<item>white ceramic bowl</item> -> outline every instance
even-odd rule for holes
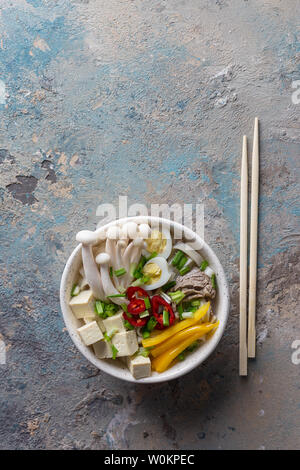
[[[213,302],[214,313],[220,322],[219,326],[214,335],[193,352],[187,355],[184,361],[178,363],[171,368],[162,373],[152,372],[151,376],[147,378],[137,380],[133,378],[126,366],[119,360],[102,360],[97,358],[94,353],[92,348],[84,345],[77,332],[77,328],[81,325],[80,321],[75,318],[69,306],[70,292],[73,285],[78,274],[78,270],[81,262],[81,245],[79,244],[72,253],[67,262],[62,276],[60,290],[60,302],[65,324],[73,342],[82,354],[95,366],[105,372],[117,378],[131,382],[147,384],[168,381],[180,377],[198,366],[213,352],[222,337],[227,321],[229,310],[229,293],[226,279],[222,265],[213,251],[196,233],[178,223],[163,218],[138,216],[139,217],[124,218],[107,224],[104,228],[117,224],[117,225],[128,221],[134,221],[138,223],[146,222],[166,224],[172,230],[177,229],[182,230],[185,236],[189,239],[194,238],[201,248],[199,251],[203,258],[207,260],[216,274],[218,288],[216,297]]]

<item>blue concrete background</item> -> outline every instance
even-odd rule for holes
[[[299,196],[300,104],[292,103],[293,81],[300,80],[300,8],[298,0],[121,0],[79,0],[69,1],[17,0],[0,4],[0,102],[1,290],[0,337],[6,346],[7,365],[0,365],[0,448],[79,448],[256,449],[299,448],[299,367],[291,362],[291,343],[299,337]],[[127,195],[129,203],[205,203],[205,236],[223,263],[231,288],[231,314],[226,333],[216,352],[205,364],[182,379],[167,384],[145,387],[123,383],[96,370],[76,351],[65,329],[60,312],[58,292],[62,269],[75,243],[76,230],[96,227],[98,203],[118,203],[118,195]],[[242,134],[252,137],[253,118],[257,115],[261,122],[261,173],[258,290],[258,359],[250,364],[249,378],[243,381],[238,375],[239,176]]]

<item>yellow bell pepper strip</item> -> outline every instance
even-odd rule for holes
[[[184,329],[194,325],[198,323],[206,314],[210,306],[210,302],[208,302],[202,306],[194,313],[194,317],[190,319],[183,320],[172,326],[166,329],[161,333],[142,340],[142,344],[145,348],[148,347],[155,346],[168,339],[175,334]]]
[[[152,362],[152,368],[159,373],[164,372],[175,358],[195,341],[205,334],[218,326],[219,322],[216,322],[204,327],[202,325],[198,325],[194,327],[197,331],[190,335],[184,340],[181,343],[177,344],[159,356],[156,357]]]
[[[179,362],[179,359],[176,357],[169,365],[167,368],[168,369],[172,368],[175,365]],[[154,362],[152,358],[151,363],[151,368],[154,372],[155,370],[155,369],[153,365]]]
[[[213,324],[209,323],[203,323],[200,325],[195,325],[182,330],[167,340],[155,347],[151,350],[151,354],[154,358],[162,354],[174,346],[175,346],[199,331],[199,327],[202,328],[203,336],[209,332],[212,328],[208,328]]]

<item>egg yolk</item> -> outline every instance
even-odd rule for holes
[[[149,285],[153,284],[159,280],[162,272],[159,266],[155,263],[149,263],[143,267],[143,273],[144,275],[149,277],[149,281],[145,284]]]
[[[167,242],[166,238],[164,237],[162,233],[157,230],[153,230],[151,233],[151,237],[150,238],[146,240],[147,248],[148,252],[152,253],[156,252],[158,254],[162,253],[165,249]]]

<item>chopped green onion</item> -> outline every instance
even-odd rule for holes
[[[138,264],[137,269],[137,270],[141,270],[143,268],[147,261],[146,257],[142,255]]]
[[[174,292],[167,294],[171,297],[172,301],[176,303],[177,304],[181,302],[185,295],[182,291],[179,290]]]
[[[126,303],[122,303],[121,306],[124,312],[125,311],[127,314],[128,312]]]
[[[139,271],[136,269],[133,274],[133,276],[136,280],[137,279],[141,278],[143,274],[142,275],[142,271]]]
[[[176,285],[176,281],[170,281],[161,288],[162,291],[165,292]]]
[[[113,310],[119,309],[118,308],[115,304],[111,303],[104,303],[104,311]]]
[[[144,348],[142,347],[138,350],[137,355],[141,355],[145,357],[148,357],[150,353],[150,350],[152,349],[148,348]]]
[[[96,300],[95,305],[95,311],[100,317],[105,318],[106,318],[105,312],[104,311],[103,304],[100,300]]]
[[[163,310],[163,325],[165,326],[169,326],[169,312],[167,310]]]
[[[183,255],[181,259],[180,260],[177,265],[177,268],[180,272],[180,269],[182,269],[186,263],[188,259],[187,257]]]
[[[146,330],[145,331],[144,330],[142,334],[143,338],[144,339],[145,339],[149,337],[150,337],[150,332]]]
[[[142,269],[147,261],[146,257],[142,255],[135,271],[134,272],[133,277],[135,277],[137,279],[141,277],[142,277]]]
[[[183,302],[183,309],[184,311],[188,311],[195,312],[199,308],[198,306],[194,306],[193,307],[192,302]]]
[[[125,268],[121,268],[115,271],[114,272],[115,276],[118,277],[122,276],[123,275],[127,273],[125,272],[127,272]]]
[[[217,285],[216,280],[216,276],[214,272],[211,277],[211,282],[214,289],[216,289]]]
[[[182,251],[178,250],[174,257],[172,261],[172,265],[176,267],[178,266],[178,264],[184,255]]]
[[[147,283],[150,279],[150,277],[146,276],[144,276],[139,278],[134,281],[131,285],[135,287],[138,287]]]
[[[102,302],[100,307],[100,304],[96,304],[98,305],[98,310],[99,308],[101,312],[101,308],[103,309],[103,313],[102,314],[97,312],[96,310],[96,314],[97,313],[103,318],[110,317],[114,315],[117,311],[118,310],[118,306],[112,303],[108,303]],[[96,301],[99,302],[101,301]]]
[[[188,273],[191,269],[191,267],[190,266],[186,266],[179,270],[180,275],[183,276]]]
[[[113,328],[109,333],[108,336],[110,339],[111,340],[116,333],[118,333],[119,330],[117,328]]]
[[[104,319],[112,316],[117,312],[118,308],[119,307],[114,304],[110,303],[106,303],[99,300],[96,300],[95,305],[95,311],[97,315]]]
[[[158,256],[158,253],[154,251],[154,252],[150,254],[151,255],[147,258],[147,262],[148,261]]]
[[[117,356],[118,350],[114,345],[111,345],[112,352],[113,354],[112,358],[115,360]]]
[[[151,332],[155,327],[157,325],[157,321],[155,317],[153,315],[148,321],[146,327],[149,332]]]
[[[193,300],[195,301],[191,301],[191,306],[194,307],[199,307],[201,304],[201,300]]]
[[[135,263],[131,263],[129,272],[132,277],[134,277],[134,274],[136,270],[137,266],[137,264]]]
[[[110,342],[111,339],[110,339],[109,335],[105,332],[103,333],[104,339],[108,342]]]
[[[115,310],[113,309],[118,308],[114,303],[110,302],[107,303],[106,301],[104,304],[104,309],[107,310]]]
[[[144,301],[145,303],[146,309],[150,309],[151,307],[151,305],[149,297],[144,297]]]
[[[191,311],[189,312],[183,312],[181,316],[183,318],[181,319],[193,318],[194,316],[193,312]]]
[[[203,271],[204,271],[209,264],[207,260],[203,260],[203,261],[200,266],[200,270]]]
[[[176,357],[181,361],[183,361],[185,359],[185,355],[183,351],[182,353],[181,353]]]
[[[74,284],[71,291],[71,297],[77,296],[80,292],[80,289],[78,285],[76,284]]]
[[[113,298],[126,297],[126,294],[113,294],[115,295],[110,295],[106,297],[108,298]]]
[[[150,311],[146,310],[145,311],[139,314],[139,315],[140,318],[144,318],[148,316],[149,316],[149,312]]]
[[[191,345],[186,348],[187,351],[192,352],[197,348],[199,344],[198,341],[194,341]]]
[[[125,326],[127,330],[133,330],[134,328],[134,326],[129,323],[128,320],[124,320],[124,326]]]
[[[177,311],[178,311],[180,320],[184,319],[182,317],[183,310],[183,306],[181,303],[179,306],[178,304]]]
[[[131,286],[135,287],[139,287],[139,286],[143,285],[143,278],[141,277],[137,279],[133,282],[132,282]]]

